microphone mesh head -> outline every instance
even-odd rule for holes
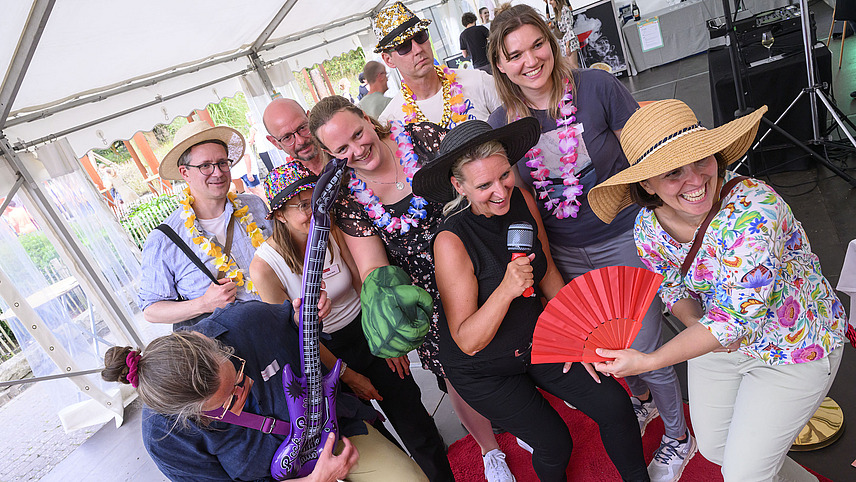
[[[509,226],[507,234],[507,246],[509,251],[516,252],[529,252],[532,248],[534,236],[534,230],[531,224],[524,222],[516,223]]]

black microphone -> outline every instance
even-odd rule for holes
[[[507,232],[507,248],[512,254],[511,260],[513,260],[523,256],[527,256],[531,251],[533,245],[534,233],[534,228],[527,222],[519,222],[510,225]],[[535,296],[534,287],[530,287],[523,291],[521,296],[526,297],[531,297]]]

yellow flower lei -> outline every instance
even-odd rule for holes
[[[248,293],[257,294],[249,277],[240,269],[232,258],[223,253],[222,248],[213,240],[203,235],[192,207],[194,200],[188,187],[183,192],[183,196],[179,201],[183,208],[181,217],[184,221],[184,226],[188,229],[193,241],[204,253],[213,258],[217,270],[226,273],[227,277],[232,279],[237,286],[243,286]],[[249,206],[243,206],[234,193],[230,192],[226,194],[233,207],[233,216],[244,228],[254,248],[258,248],[265,240],[261,231],[253,220],[253,216],[249,211]]]
[[[442,83],[442,91],[444,106],[442,119],[440,125],[447,128],[451,128],[450,121],[455,123],[455,125],[467,119],[464,106],[464,98],[462,93],[460,84],[456,82],[456,74],[448,68],[443,68],[435,65],[435,70]],[[411,90],[407,85],[403,83],[402,94],[405,102],[402,106],[402,110],[405,116],[405,124],[428,121],[416,103]]]

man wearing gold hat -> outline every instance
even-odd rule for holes
[[[389,103],[378,119],[383,123],[390,120],[401,120],[406,123],[429,121],[449,129],[462,122],[473,119],[486,120],[492,111],[500,105],[492,77],[483,71],[472,69],[451,69],[434,65],[434,56],[429,40],[428,26],[432,21],[418,18],[399,1],[379,11],[374,20],[374,31],[379,41],[374,51],[380,54],[388,67],[398,69],[403,79],[402,88]]]
[[[236,300],[259,300],[247,271],[256,249],[271,232],[264,202],[256,196],[248,194],[238,195],[228,192],[231,182],[230,167],[242,158],[245,148],[243,136],[237,131],[227,126],[212,127],[202,120],[183,126],[175,135],[174,146],[160,163],[160,178],[187,182],[177,209],[167,217],[162,226],[150,233],[143,248],[141,281],[137,300],[146,320],[155,323],[169,323],[177,327],[191,324]],[[197,260],[185,253],[179,244],[184,244]],[[203,271],[195,262],[201,262],[207,271]],[[169,237],[177,234],[176,241]]]

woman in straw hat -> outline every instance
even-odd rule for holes
[[[701,453],[709,460],[721,465],[725,480],[817,480],[785,455],[795,438],[822,401],[833,382],[841,360],[846,323],[844,309],[821,272],[818,256],[812,254],[806,234],[785,201],[765,183],[726,171],[726,166],[743,156],[753,140],[766,107],[712,130],[702,127],[689,107],[677,100],[664,100],[642,107],[627,121],[620,140],[631,166],[595,188],[588,195],[593,211],[607,223],[633,203],[643,206],[636,217],[634,235],[639,254],[650,269],[665,276],[659,296],[688,329],[651,354],[631,350],[598,350],[599,354],[615,360],[595,365],[603,373],[626,376],[688,360],[690,410]]]
[[[635,253],[632,231],[635,212],[628,210],[610,225],[598,220],[584,197],[591,188],[628,165],[618,141],[621,130],[638,105],[626,88],[611,74],[595,69],[574,70],[559,52],[556,42],[540,15],[527,5],[516,5],[497,14],[492,25],[489,56],[494,68],[494,80],[504,105],[493,113],[488,122],[494,127],[502,126],[517,118],[531,116],[539,121],[541,129],[537,144],[525,154],[525,163],[517,164],[518,186],[535,192],[555,263],[565,282],[594,269],[617,265],[644,267]],[[670,481],[695,452],[695,444],[687,429],[679,383],[674,368],[668,367],[627,378],[640,430],[644,434],[647,424],[658,415],[664,420],[665,434],[649,469],[653,481]],[[649,309],[632,347],[649,353],[661,345],[662,304],[656,299]]]
[[[533,448],[532,465],[540,481],[564,481],[573,443],[566,424],[538,391],[539,387],[573,404],[598,423],[603,444],[623,480],[649,480],[642,453],[641,437],[631,404],[623,388],[612,378],[600,379],[589,364],[530,364],[530,350],[535,323],[543,309],[541,298],[552,299],[564,283],[552,261],[544,229],[533,196],[515,187],[510,159],[519,159],[539,139],[539,124],[534,118],[527,117],[495,130],[483,121],[470,121],[453,128],[440,144],[439,156],[414,175],[413,192],[443,204],[446,216],[433,244],[437,282],[443,306],[440,323],[440,359],[449,379],[467,403]],[[523,222],[534,228],[531,255],[512,258],[506,242],[510,225]],[[524,291],[534,287],[530,296]]]
[[[321,343],[321,360],[331,368],[340,357],[344,367],[339,378],[358,396],[365,400],[376,400],[416,462],[425,468],[425,473],[435,473],[437,461],[450,471],[443,441],[432,418],[422,404],[420,391],[412,376],[399,377],[383,359],[372,355],[361,325],[360,289],[362,284],[356,266],[339,229],[332,226],[322,276],[328,296],[332,301],[330,314],[326,316],[321,330],[330,337]],[[257,250],[249,271],[262,300],[277,305],[301,295],[303,275],[303,263],[309,238],[312,213],[311,201],[317,177],[299,162],[294,161],[274,169],[263,182],[272,211],[268,214],[274,234]]]
[[[437,327],[439,307],[430,242],[442,219],[442,206],[412,193],[411,180],[425,159],[438,149],[445,129],[430,123],[403,124],[394,120],[385,127],[340,96],[331,96],[321,100],[310,112],[310,131],[326,155],[348,159],[348,170],[344,177],[349,192],[343,190],[337,201],[335,215],[364,283],[363,292],[374,292],[376,275],[391,265],[402,269],[414,284],[428,292],[433,302],[428,333],[416,349],[423,366],[437,377],[440,388],[447,392],[458,417],[480,446],[488,482],[510,482],[514,480],[488,420],[467,405],[448,382],[438,357],[439,345]],[[373,316],[366,313],[362,323],[377,323],[387,317],[387,313],[364,302],[364,311],[379,310]],[[409,369],[407,357],[390,358],[400,371]],[[453,480],[450,468],[447,474],[427,475],[437,481],[444,475]]]

